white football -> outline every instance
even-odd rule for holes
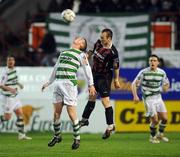
[[[71,22],[75,20],[76,14],[70,9],[66,9],[61,13],[62,19],[66,22]]]

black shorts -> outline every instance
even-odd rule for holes
[[[94,81],[94,85],[96,90],[100,96],[100,97],[104,98],[102,97],[108,97],[110,96],[111,88],[112,76],[110,75],[103,75],[95,74],[93,75]]]

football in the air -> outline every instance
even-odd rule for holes
[[[76,14],[74,13],[75,12],[70,9],[64,9],[66,10],[62,11],[61,15],[63,20],[64,20],[64,21],[69,23],[75,20]]]

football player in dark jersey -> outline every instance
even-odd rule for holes
[[[108,30],[107,28],[102,30],[100,37],[100,39],[94,44],[94,48],[87,53],[89,59],[92,55],[93,57],[93,62],[92,69],[94,81],[94,83],[96,90],[100,96],[101,98],[102,103],[105,109],[105,114],[107,126],[106,130],[101,138],[106,139],[110,136],[111,132],[115,130],[115,127],[113,119],[113,110],[112,106],[110,102],[110,97],[109,99],[111,88],[111,83],[113,79],[115,88],[119,88],[120,87],[119,80],[119,63],[118,52],[114,45],[112,43],[113,32],[109,29]],[[89,96],[89,99],[87,104],[84,110],[82,115],[82,119],[80,122],[80,127],[89,125],[89,121],[88,120],[95,106],[96,99],[97,95],[93,96]],[[113,78],[114,75],[114,80]]]

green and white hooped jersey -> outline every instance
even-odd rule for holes
[[[14,69],[10,69],[6,67],[2,75],[0,84],[3,85],[10,87],[15,88],[19,87],[18,86],[18,78],[17,73],[15,67]],[[6,91],[2,89],[1,92],[2,95],[10,97],[15,97],[17,94],[18,93],[14,94],[10,93],[12,92]]]
[[[81,65],[88,65],[89,67],[89,63],[84,63],[82,62],[86,62],[87,57],[86,59],[84,52],[83,54],[80,50],[73,49],[69,49],[62,52],[61,53],[56,64],[56,68],[55,77],[56,80],[69,80],[75,85],[77,85],[77,75],[76,77],[77,71]]]
[[[162,85],[169,83],[169,81],[165,72],[165,71],[159,68],[158,67],[156,71],[152,71],[149,66],[148,68],[146,68],[140,71],[139,74],[138,74],[133,82],[137,81],[136,80],[140,81],[141,90],[142,92],[143,98],[145,98],[149,96],[156,95],[160,94],[161,92]]]

